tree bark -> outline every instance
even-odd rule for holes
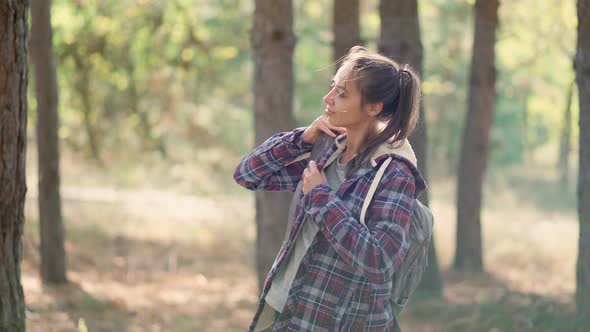
[[[494,51],[498,18],[499,0],[477,0],[474,7],[475,23],[468,102],[468,106],[459,166],[457,176],[458,181],[456,250],[454,264],[456,270],[483,271],[481,227],[481,208],[483,179],[487,161],[489,145],[489,136],[493,120],[495,88],[495,80]]]
[[[254,82],[255,144],[259,145],[274,133],[292,130],[295,126],[292,110],[293,88],[293,53],[295,42],[295,37],[293,31],[293,10],[291,0],[255,0],[255,6],[252,39],[254,65]],[[257,258],[257,267],[259,286],[261,286],[267,273],[270,269],[283,240],[287,222],[287,215],[293,193],[256,192]]]
[[[401,63],[410,64],[421,77],[423,72],[423,48],[421,39],[417,0],[381,0],[379,8],[381,23],[381,31],[379,43],[379,52]],[[420,121],[417,129],[409,139],[417,156],[419,168],[424,178],[428,180],[427,171],[427,128],[425,120],[423,103],[420,109]],[[429,249],[429,264],[420,285],[421,289],[437,295],[442,295],[443,284],[435,248],[433,236]],[[429,204],[428,190],[419,198],[425,205]]]
[[[0,193],[0,332],[16,332],[25,331],[25,306],[23,290],[20,280],[20,268],[24,219],[24,205],[27,188],[25,179],[27,107],[27,13],[29,1],[0,1]]]
[[[576,302],[578,317],[585,320],[586,326],[590,321],[590,0],[578,0],[577,5],[578,18],[577,41],[577,49],[575,61],[576,80],[578,88],[579,102],[579,122],[580,128],[579,143],[578,211],[580,228],[579,247],[577,263],[576,294]]]
[[[339,66],[337,62],[340,58],[347,54],[351,47],[362,44],[360,35],[359,0],[334,0],[333,9],[333,28],[334,39],[333,50],[333,59],[336,64],[336,71]]]
[[[61,210],[59,152],[58,128],[59,124],[58,105],[58,94],[55,63],[52,42],[51,14],[51,0],[44,1],[36,0],[31,3],[31,56],[34,66],[36,95],[37,101],[37,130],[39,193],[38,202],[39,206],[40,236],[41,241],[40,250],[41,263],[40,272],[43,282],[51,284],[61,284],[67,282],[66,271],[66,255],[64,247],[64,229]]]

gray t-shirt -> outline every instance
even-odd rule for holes
[[[278,271],[266,296],[266,302],[278,312],[282,312],[286,302],[290,288],[303,257],[311,244],[319,229],[308,213],[304,219],[302,227],[294,244],[293,250],[287,260]],[[341,164],[339,156],[336,161],[333,162],[324,169],[329,186],[336,190],[344,182],[348,164]],[[289,230],[291,224],[289,219]],[[289,216],[291,219],[295,216]]]

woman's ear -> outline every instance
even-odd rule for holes
[[[375,116],[377,115],[382,111],[383,107],[383,103],[381,102],[377,103],[371,104],[370,103],[368,111],[370,116]]]

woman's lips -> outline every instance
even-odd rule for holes
[[[333,111],[328,108],[326,108],[325,111],[326,114],[332,114],[337,113]]]

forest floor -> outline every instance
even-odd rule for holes
[[[94,185],[66,179],[63,188],[63,210],[67,233],[68,285],[56,287],[42,286],[38,275],[39,255],[38,217],[34,176],[29,179],[22,270],[22,280],[26,301],[28,332],[75,331],[82,318],[90,331],[244,331],[252,317],[258,296],[255,271],[254,195],[235,185],[233,194],[213,195],[190,195],[146,189],[136,190],[121,190],[107,184]],[[572,320],[578,233],[577,215],[571,203],[563,203],[552,182],[526,181],[517,176],[521,193],[505,184],[490,184],[482,217],[485,274],[459,274],[451,270],[455,234],[454,183],[451,179],[434,181],[431,187],[432,208],[435,215],[435,238],[445,284],[444,295],[442,299],[414,298],[400,318],[403,331],[417,332],[456,331],[577,331]],[[531,191],[546,192],[539,204]]]

